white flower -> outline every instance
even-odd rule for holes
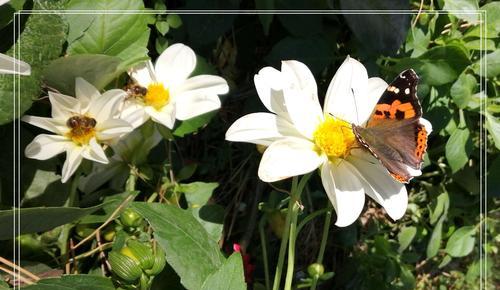
[[[97,89],[81,78],[77,78],[75,88],[76,98],[56,93],[48,92],[52,108],[52,118],[48,118],[26,115],[21,120],[56,134],[57,135],[39,134],[25,149],[25,155],[30,158],[41,160],[52,158],[62,152],[66,152],[66,160],[62,169],[62,183],[66,182],[79,166],[83,158],[102,163],[108,163],[102,144],[108,143],[133,130],[129,123],[119,118],[119,108],[127,93],[122,90],[116,89],[107,91],[101,95]]]
[[[189,78],[196,65],[196,56],[192,49],[182,44],[174,44],[166,49],[158,58],[154,67],[151,61],[145,62],[129,71],[131,78],[140,86],[147,89],[147,93],[140,96],[128,98],[121,117],[130,122],[136,128],[145,122],[150,118],[154,121],[160,123],[169,128],[173,128],[176,119],[185,120],[220,108],[221,104],[218,95],[227,93],[229,89],[227,82],[223,78],[212,75],[200,75]]]
[[[2,6],[4,4],[9,2],[11,0],[0,0],[0,6]]]
[[[30,75],[31,73],[31,69],[30,65],[25,62],[16,59],[6,55],[0,53],[0,74],[9,74]],[[2,4],[1,2],[0,5]]]
[[[244,116],[236,121],[226,132],[226,140],[253,143],[268,146],[262,157],[259,168],[258,175],[263,181],[272,182],[307,173],[320,168],[323,186],[337,213],[336,226],[347,226],[353,223],[359,216],[364,205],[365,193],[385,208],[391,218],[395,220],[403,217],[407,206],[407,193],[405,185],[393,179],[385,167],[366,151],[359,148],[352,130],[352,124],[363,125],[367,120],[382,93],[388,84],[380,78],[368,78],[367,72],[363,65],[348,56],[333,78],[326,94],[324,109],[320,107],[315,79],[309,69],[303,64],[297,61],[283,61],[281,71],[268,67],[262,69],[253,79],[260,99],[271,113],[255,113]]]

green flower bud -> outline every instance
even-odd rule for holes
[[[142,271],[140,265],[138,261],[120,252],[115,252],[113,251],[109,253],[108,258],[109,264],[110,262],[112,272],[120,278],[128,282],[132,282],[136,280],[141,277]]]
[[[150,246],[140,242],[136,240],[130,240],[127,242],[128,248],[133,255],[138,260],[140,264],[142,269],[144,270],[152,268],[154,263],[154,256],[152,250]]]
[[[137,212],[130,208],[128,208],[124,210],[120,216],[120,220],[122,224],[126,227],[139,227],[142,223],[143,219],[142,218]]]
[[[75,228],[75,232],[79,238],[84,238],[88,236],[93,233],[95,229],[93,228],[88,224],[77,224]]]
[[[307,271],[310,277],[315,278],[319,278],[324,272],[324,267],[322,264],[318,263],[313,263],[308,266]]]
[[[156,246],[156,251],[154,255],[154,264],[152,268],[144,271],[149,275],[152,276],[159,274],[162,271],[166,264],[166,257],[165,253],[160,246]]]

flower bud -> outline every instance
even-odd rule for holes
[[[152,268],[150,269],[145,270],[146,273],[151,276],[159,274],[162,271],[166,264],[166,258],[165,253],[160,246],[157,246],[156,249],[154,256],[154,264]]]
[[[142,271],[140,265],[138,261],[120,252],[111,251],[108,256],[108,260],[111,266],[111,269],[113,273],[125,281],[130,282],[134,281],[141,277]]]
[[[120,220],[122,224],[126,227],[139,227],[142,223],[143,220],[141,216],[134,210],[130,208],[128,208],[124,210],[120,216]]]
[[[128,247],[121,249],[129,249],[131,253],[139,262],[143,270],[149,269],[153,267],[155,258],[151,249],[150,246],[144,244],[136,240],[129,240],[127,243]]]
[[[308,266],[307,271],[310,277],[318,279],[317,278],[324,274],[324,267],[322,264],[318,263],[313,263]]]

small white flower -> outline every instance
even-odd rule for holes
[[[222,77],[211,75],[200,75],[189,78],[196,65],[196,56],[192,49],[182,44],[174,44],[166,49],[158,58],[154,67],[150,60],[128,71],[131,78],[140,86],[148,90],[144,96],[128,98],[122,113],[122,118],[130,122],[135,128],[146,122],[150,118],[154,121],[160,123],[169,128],[173,128],[176,119],[185,120],[220,108],[221,104],[218,95],[227,93],[229,89],[227,82]]]
[[[253,79],[260,99],[271,113],[255,113],[244,116],[236,121],[226,132],[226,140],[253,143],[268,146],[262,157],[257,175],[265,182],[272,182],[307,173],[320,168],[323,186],[337,213],[336,226],[347,226],[353,223],[359,216],[364,205],[365,193],[385,208],[392,219],[396,220],[404,215],[407,205],[407,192],[404,185],[394,180],[386,169],[370,154],[359,148],[352,130],[352,124],[364,125],[382,93],[388,84],[380,78],[368,78],[367,72],[363,65],[354,59],[347,57],[334,76],[327,91],[324,108],[320,107],[315,79],[307,66],[297,61],[283,61],[281,71],[268,67],[263,68]]]
[[[62,183],[66,182],[79,166],[83,158],[102,163],[108,163],[102,144],[108,143],[133,130],[129,123],[119,118],[119,108],[127,93],[122,90],[116,89],[107,91],[101,95],[97,89],[82,78],[77,78],[75,88],[76,98],[56,93],[48,92],[52,108],[52,118],[48,118],[26,115],[21,120],[56,134],[57,135],[39,134],[25,149],[25,155],[29,158],[44,160],[51,158],[66,151],[66,160],[62,169]]]
[[[2,6],[2,5],[7,3],[11,0],[0,0],[0,6]]]
[[[31,69],[30,65],[25,62],[16,59],[6,55],[0,53],[0,74],[9,74],[30,75],[31,73]],[[0,5],[2,4],[1,2]]]

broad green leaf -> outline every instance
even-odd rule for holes
[[[451,87],[450,92],[451,97],[452,96],[453,100],[458,107],[463,109],[468,105],[477,87],[477,80],[473,75],[469,74],[464,71],[454,83]]]
[[[274,17],[274,13],[265,14],[263,13],[258,13],[259,19],[264,31],[264,33],[266,36],[269,34],[269,30]],[[275,0],[255,0],[255,6],[257,10],[274,10],[274,4]]]
[[[180,16],[176,14],[168,14],[166,20],[170,27],[171,27],[175,29],[179,28],[182,24],[182,20]]]
[[[48,278],[40,280],[36,284],[23,287],[20,289],[31,290],[86,290],[90,289],[95,290],[113,290],[117,289],[113,285],[111,279],[105,277],[92,275],[85,275],[66,275],[59,278]]]
[[[417,229],[413,226],[409,226],[411,227],[403,227],[398,235],[399,247],[398,252],[401,253],[410,245],[416,234]]]
[[[472,65],[473,68],[475,73],[479,74],[481,76],[489,78],[493,78],[499,75],[500,75],[500,49],[498,49],[486,55],[486,61],[485,63],[482,57]],[[483,67],[484,64],[486,64],[486,67]]]
[[[412,51],[411,57],[415,58],[421,55],[427,51],[430,41],[431,37],[430,33],[425,34],[423,30],[418,28],[414,28],[416,29],[412,29],[408,35],[408,40],[405,45],[407,51],[413,50]]]
[[[495,50],[496,46],[494,40],[490,39],[484,39],[486,40],[479,39],[476,39],[468,41],[465,43],[465,47],[471,50],[475,50],[480,51],[482,50],[491,51]]]
[[[106,14],[95,13],[87,16],[94,19],[92,21],[79,19],[69,18],[68,20],[70,27],[81,25],[82,22],[86,23],[91,22],[90,26],[86,29],[82,35],[69,44],[67,51],[68,55],[85,54],[102,54],[119,57],[122,61],[122,65],[123,69],[127,69],[137,63],[147,59],[147,46],[150,32],[148,25],[151,20],[150,15],[137,13],[135,14],[128,13]],[[137,0],[109,0],[105,1],[93,0],[71,0],[68,6],[71,9],[75,9],[104,10],[145,10],[143,1]]]
[[[446,246],[445,250],[450,256],[455,257],[463,257],[471,253],[474,247],[475,243],[475,236],[476,230],[474,226],[465,226],[456,230],[448,240]]]
[[[497,36],[495,37],[499,37],[500,31],[500,2],[496,1],[492,1],[492,2],[486,4],[480,7],[480,9],[486,11],[487,19],[486,26],[486,30],[488,34],[492,34]]]
[[[184,137],[187,133],[188,134],[195,132],[203,126],[207,124],[217,113],[217,111],[213,111],[198,116],[188,120],[183,121],[177,126],[173,132],[173,135],[180,137]]]
[[[212,183],[196,182],[186,184],[181,184],[178,189],[185,194],[185,197],[190,207],[199,207],[205,205],[208,201],[212,195],[214,190],[218,187],[219,184],[214,182]]]
[[[448,212],[449,204],[449,197],[448,193],[444,190],[437,198],[436,206],[435,206],[434,210],[431,211],[430,218],[430,222],[431,224],[435,224],[441,216],[446,216]]]
[[[327,42],[322,38],[318,37],[296,38],[287,37],[275,44],[270,53],[266,56],[265,60],[271,64],[279,67],[281,61],[285,59],[293,59],[298,60],[306,64],[314,75],[318,75],[326,66],[332,62],[333,58],[333,51]]]
[[[218,270],[206,278],[200,290],[211,290],[215,289],[220,290],[246,290],[247,288],[244,278],[243,264],[241,255],[238,253],[233,253]]]
[[[0,211],[0,240],[12,239],[13,235],[13,217],[18,214],[20,215],[19,222],[19,230],[16,234],[22,234],[40,232],[54,228],[58,226],[73,222],[102,208],[104,204],[103,204],[88,208],[66,207],[49,207],[27,208],[23,208],[15,210],[8,210]]]
[[[181,283],[188,289],[201,289],[202,285],[209,275],[223,264],[225,260],[221,254],[218,245],[209,236],[205,230],[198,221],[194,218],[190,212],[170,205],[155,203],[143,203],[135,202],[131,206],[147,220],[153,229],[155,238],[159,244],[165,251],[168,258],[167,261],[174,269],[181,279]]]
[[[442,228],[445,217],[444,214],[438,221],[435,226],[432,232],[430,239],[429,239],[426,251],[426,255],[428,259],[434,257],[438,252],[441,244],[442,236]]]
[[[400,277],[403,284],[403,286],[401,289],[407,290],[411,290],[415,289],[415,278],[412,272],[408,266],[404,265],[402,265],[401,268],[401,272]]]
[[[158,32],[159,32],[164,36],[169,31],[170,27],[168,22],[166,21],[157,21],[155,24],[155,26]]]
[[[224,214],[224,208],[220,206],[215,204],[205,205],[201,207],[191,209],[193,215],[200,223],[205,229],[209,235],[211,239],[217,242],[221,239],[222,232],[223,228]]]
[[[26,25],[15,46],[19,53],[19,59],[26,62],[31,65],[31,76],[21,76],[17,84],[20,88],[20,92],[16,94],[16,99],[19,100],[19,111],[21,115],[31,107],[33,100],[38,99],[41,92],[41,80],[43,68],[52,60],[59,57],[66,37],[66,26],[59,14],[33,14],[27,20]],[[0,125],[10,122],[14,118],[13,105],[13,99],[14,90],[13,85],[14,75],[0,75]],[[64,1],[44,0],[34,1],[34,10],[49,9],[61,9]],[[11,56],[15,53],[12,47],[6,54]]]
[[[457,172],[459,170],[468,162],[470,154],[472,150],[472,141],[470,137],[470,130],[466,127],[461,128],[459,127],[452,133],[446,144],[445,149],[445,154],[449,165],[453,173]]]
[[[75,81],[76,77],[81,77],[95,86],[98,90],[102,90],[106,85],[124,71],[123,69],[119,69],[121,62],[121,58],[106,55],[92,54],[83,54],[79,55],[72,55],[54,60],[47,67],[44,71],[44,79],[49,86],[54,88],[67,95],[75,95]]]
[[[359,14],[344,14],[343,16],[347,21],[347,23],[358,40],[361,46],[364,46],[367,51],[385,55],[394,55],[406,38],[406,35],[410,27],[410,15],[401,13],[389,14],[369,13],[371,14],[361,13]],[[344,10],[402,10],[410,9],[409,2],[396,0],[373,0],[369,1],[359,0],[340,0],[340,7]]]
[[[452,257],[448,255],[446,255],[438,266],[439,270],[440,269],[444,267],[450,263],[452,259]]]
[[[443,10],[453,10],[453,12],[449,12],[458,18],[471,22],[475,22],[479,20],[480,14],[478,10],[478,0],[444,0],[444,5]]]
[[[500,122],[499,118],[492,115],[493,114],[486,113],[486,127],[488,131],[488,132],[492,137],[494,141],[495,147],[499,148],[500,150]]]

